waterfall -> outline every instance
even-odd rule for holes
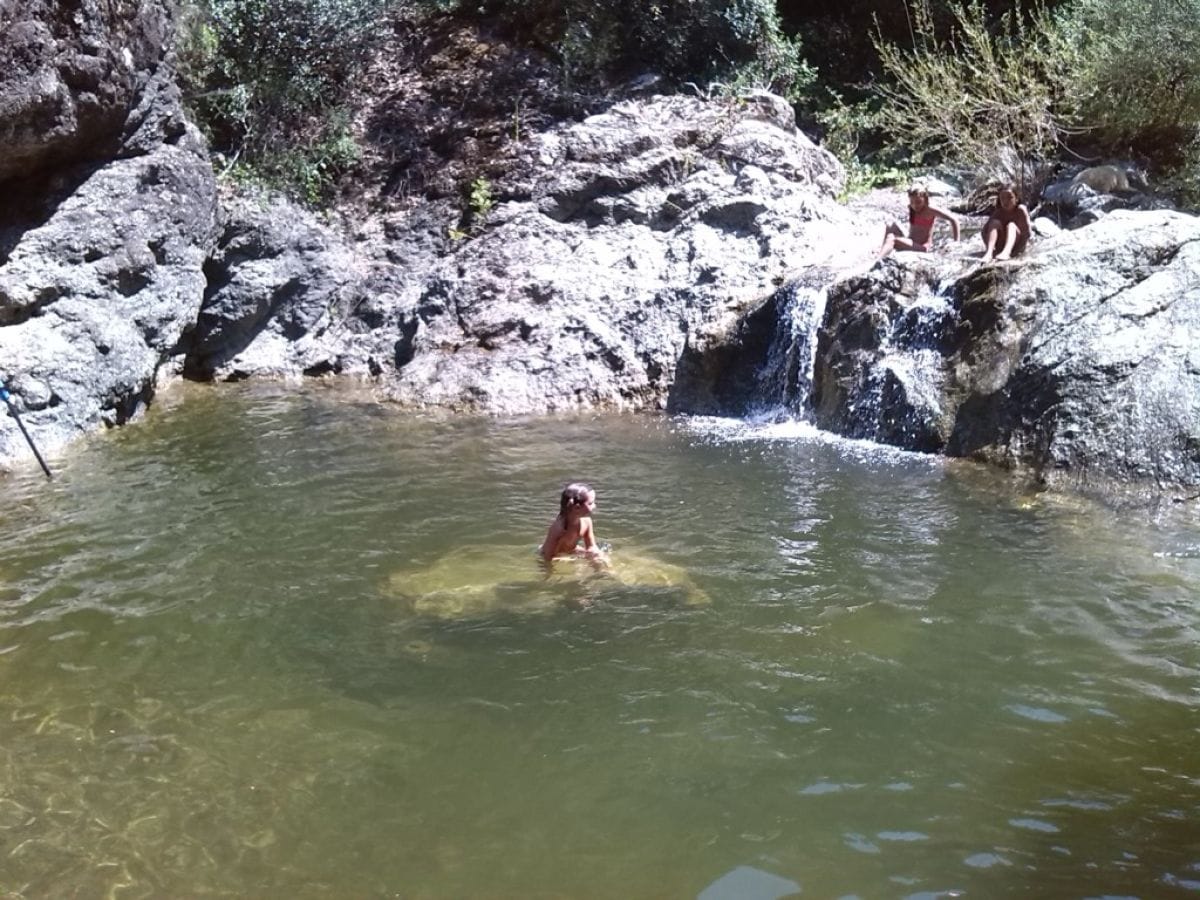
[[[932,450],[939,442],[937,425],[942,413],[942,395],[946,378],[946,342],[954,330],[955,314],[949,298],[949,284],[926,286],[907,304],[886,303],[875,307],[879,316],[847,322],[836,309],[826,310],[832,281],[814,288],[811,282],[787,285],[776,295],[777,326],[758,377],[760,405],[755,421],[797,420],[846,436],[915,449]],[[852,349],[843,352],[836,384],[823,381],[816,392],[818,335],[823,325],[837,333],[845,326],[853,330]],[[859,331],[869,322],[870,334]]]
[[[789,405],[802,418],[807,418],[815,370],[818,331],[824,317],[828,296],[828,286],[816,289],[797,288],[791,316],[797,362],[797,378]]]
[[[771,341],[759,375],[760,410],[754,419],[796,418],[805,421],[809,418],[809,400],[812,389],[818,330],[824,315],[828,292],[826,287],[814,288],[805,286],[797,282],[782,288],[777,297],[778,318],[776,332]]]
[[[955,314],[944,285],[923,289],[908,305],[889,308],[889,317],[878,323],[873,339],[854,353],[859,371],[857,377],[841,384],[843,408],[823,411],[821,427],[834,427],[840,434],[917,450],[936,450],[941,442],[939,423],[943,413],[943,396],[946,380],[946,340],[954,331]]]

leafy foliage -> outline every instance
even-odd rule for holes
[[[392,0],[189,0],[183,10],[177,61],[187,103],[216,150],[241,163],[261,178],[291,187],[308,200],[316,202],[329,190],[339,169],[356,159],[342,106],[348,87],[381,36],[381,22]]]
[[[913,16],[913,49],[879,41],[877,47],[883,67],[892,79],[876,89],[880,103],[874,123],[887,133],[889,143],[906,148],[917,163],[933,157],[989,177],[1036,189],[1049,161],[1059,152],[1070,128],[1058,110],[1068,72],[1048,15],[1037,9],[1031,21],[1015,8],[1003,14],[993,27],[980,0],[952,4],[953,25],[944,36],[936,30],[929,0],[916,0],[911,5]]]
[[[461,240],[479,233],[482,229],[488,213],[494,208],[496,202],[491,181],[480,174],[462,187],[462,215],[459,224],[448,229],[448,235],[453,240]]]
[[[426,7],[442,10],[453,7],[458,13],[500,23],[553,49],[561,58],[568,77],[581,84],[613,71],[647,68],[678,81],[724,81],[769,88],[785,96],[800,97],[816,77],[814,71],[804,63],[799,42],[784,35],[774,0],[616,0],[605,4],[587,0],[484,0],[481,4],[447,0],[423,0]]]
[[[906,148],[915,161],[931,158],[1036,190],[1051,161],[1069,153],[1086,158],[1138,158],[1157,166],[1163,183],[1187,203],[1200,195],[1200,0],[1075,0],[1050,11],[1039,3],[990,16],[982,0],[950,0],[951,27],[937,28],[931,0],[911,0],[912,46],[876,38],[876,49],[889,81],[873,89],[876,105],[869,127],[883,128],[893,149]]]
[[[840,94],[833,92],[831,102],[817,114],[817,120],[825,131],[823,145],[842,162],[846,175],[844,188],[840,199],[844,200],[884,184],[896,184],[909,180],[909,168],[868,159],[860,150],[863,135],[875,129],[878,115],[869,102],[848,103]]]
[[[993,179],[1013,180],[1033,194],[1053,161],[1069,151],[1088,158],[1136,157],[1157,167],[1158,183],[1171,182],[1185,194],[1200,194],[1200,0],[996,0],[906,0],[882,6],[871,0],[846,0],[834,7],[775,0],[341,0],[179,0],[183,11],[178,56],[182,86],[193,115],[232,169],[290,189],[313,204],[323,202],[359,156],[346,107],[355,79],[389,32],[394,14],[410,20],[453,15],[553,51],[561,67],[563,96],[577,98],[617,77],[653,71],[681,85],[689,81],[707,95],[765,88],[788,97],[812,122],[819,95],[834,98],[816,115],[828,145],[845,163],[851,191],[904,176],[907,168],[935,161]],[[821,55],[823,84],[796,38],[787,35],[780,8]],[[521,139],[521,97],[512,112],[514,141]],[[852,70],[868,81],[856,84],[829,82]],[[868,16],[877,23],[871,40],[857,39]],[[464,195],[465,209],[487,206]]]
[[[1105,152],[1138,154],[1175,168],[1184,162],[1196,138],[1200,117],[1200,0],[1080,0],[1061,12],[1055,23],[1060,36],[1060,51],[1067,59],[1072,76],[1068,82],[1070,112],[1090,143]]]

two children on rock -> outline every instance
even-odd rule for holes
[[[960,237],[960,226],[957,218],[945,210],[930,204],[928,189],[915,184],[908,190],[908,235],[900,222],[893,222],[886,227],[877,256],[883,257],[895,250],[926,252],[932,249],[933,231],[939,219],[950,224],[953,240],[958,241]],[[1029,240],[1031,225],[1027,208],[1019,202],[1013,185],[1003,185],[998,192],[996,202],[980,235],[986,248],[982,263],[1007,259],[1022,252]]]

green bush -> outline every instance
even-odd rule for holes
[[[1075,0],[1049,12],[1039,4],[991,17],[980,0],[949,4],[954,21],[949,30],[935,28],[930,0],[914,0],[910,5],[913,23],[912,46],[876,40],[877,50],[889,81],[875,87],[872,126],[882,129],[893,150],[907,149],[916,163],[932,158],[969,169],[982,177],[1014,181],[1035,194],[1053,161],[1066,156],[1091,159],[1137,158],[1154,166],[1159,184],[1191,206],[1200,195],[1200,0]]]
[[[790,38],[783,33],[778,14],[773,3],[756,2],[742,5],[740,9],[740,32],[743,46],[753,46],[753,51],[748,58],[732,66],[731,79],[735,93],[750,88],[762,88],[776,93],[794,103],[805,104],[811,99],[811,93],[817,80],[817,71],[804,59],[802,46],[799,38]]]
[[[992,22],[980,0],[950,4],[953,23],[944,35],[936,30],[929,0],[913,0],[913,48],[879,41],[876,46],[888,80],[875,88],[878,109],[874,122],[894,150],[906,151],[917,165],[932,159],[972,171],[983,180],[994,179],[1014,182],[1027,193],[1035,193],[1070,129],[1059,109],[1069,72],[1051,18],[1038,6],[1026,15],[1016,6]]]
[[[393,0],[186,0],[182,12],[176,59],[187,105],[215,149],[265,180],[276,181],[307,198],[325,195],[338,167],[355,158],[343,112],[348,89],[382,36],[383,18],[394,4]]]
[[[848,103],[839,93],[831,92],[831,101],[815,116],[824,131],[823,146],[837,157],[845,169],[846,179],[840,199],[845,200],[883,184],[896,184],[910,180],[909,168],[891,163],[864,158],[861,148],[862,136],[877,130],[878,113],[868,102]]]
[[[268,184],[290,188],[292,193],[312,206],[323,206],[333,197],[339,177],[359,161],[361,154],[345,116],[339,112],[332,115],[322,130],[303,143],[265,154],[259,160],[257,172]]]
[[[1069,58],[1070,76],[1066,101],[1068,111],[1090,148],[1107,155],[1139,155],[1173,170],[1182,167],[1195,143],[1200,119],[1200,0],[1078,0],[1056,16],[1061,53]]]
[[[767,87],[786,96],[801,97],[816,75],[803,61],[799,42],[784,35],[774,0],[615,0],[606,4],[583,0],[486,0],[482,2],[457,2],[453,0],[421,0],[420,6],[433,10],[455,9],[459,14],[498,23],[557,52],[572,83],[585,84],[602,76],[625,71],[650,69],[676,81],[721,82]]]

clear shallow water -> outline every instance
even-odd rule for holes
[[[1200,530],[1186,510],[1168,520],[1024,494],[995,473],[827,438],[801,427],[635,418],[497,421],[418,419],[337,389],[181,388],[137,426],[104,435],[57,461],[53,484],[30,468],[0,481],[0,896],[767,898],[798,890],[808,897],[1194,897],[1200,894]],[[607,584],[586,605],[551,603],[455,618],[420,615],[385,588],[398,572],[429,567],[463,545],[537,545],[555,509],[560,484],[579,476],[598,487],[597,534],[616,546],[685,569],[711,602],[695,605],[663,587]]]

